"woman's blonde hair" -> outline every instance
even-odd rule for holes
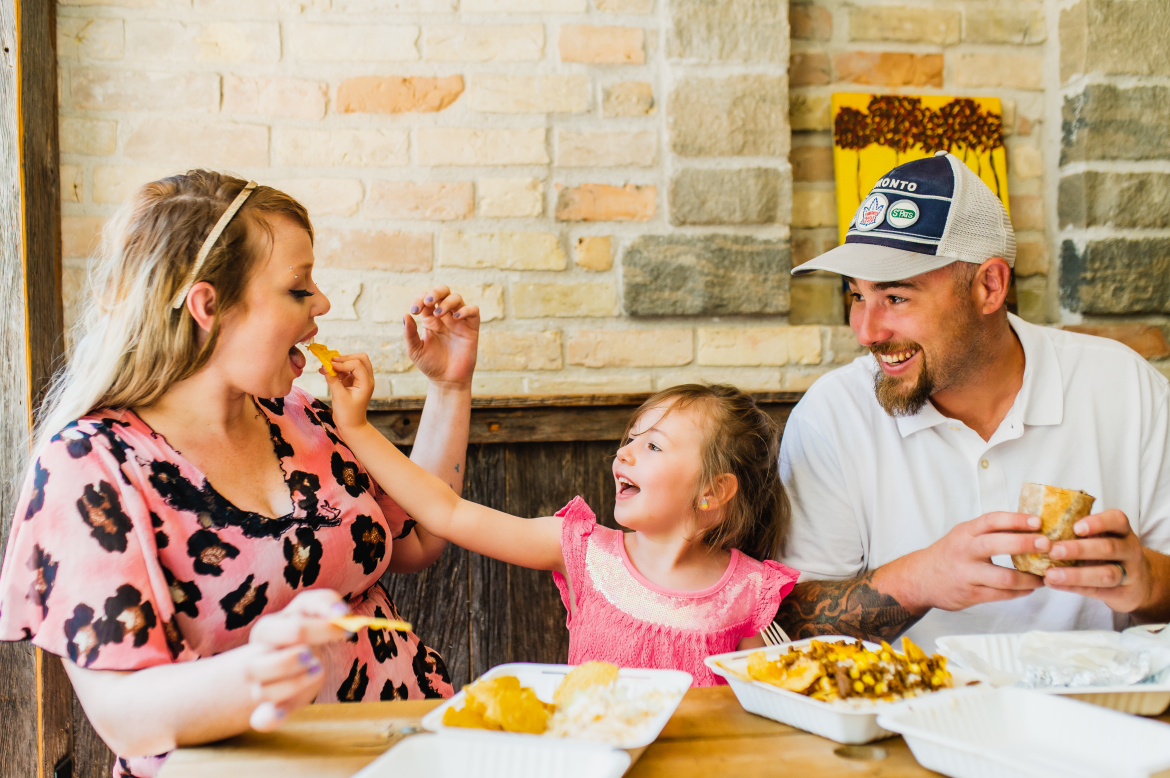
[[[699,496],[706,487],[713,486],[720,475],[729,474],[736,476],[738,488],[733,498],[722,507],[720,521],[699,531],[697,539],[710,547],[725,550],[735,548],[752,557],[761,560],[773,558],[781,549],[790,521],[790,504],[779,474],[779,428],[775,421],[757,406],[751,396],[730,385],[708,385],[686,384],[663,390],[647,399],[631,418],[623,435],[623,443],[628,441],[630,433],[639,418],[651,408],[665,407],[667,413],[694,408],[699,412],[705,431],[701,454],[701,472],[693,498],[695,511],[699,510]]]
[[[71,348],[66,364],[54,377],[36,425],[33,461],[43,445],[71,422],[99,408],[129,408],[154,404],[172,385],[200,371],[214,351],[223,317],[243,301],[246,286],[255,267],[266,259],[271,247],[271,218],[287,216],[313,234],[307,210],[292,197],[268,186],[257,186],[217,240],[194,281],[208,281],[216,290],[216,310],[209,336],[201,341],[200,329],[185,306],[174,310],[171,305],[210,231],[247,182],[233,176],[205,170],[194,170],[143,185],[103,228],[100,248],[90,269],[79,316],[71,332]],[[257,239],[256,227],[268,232],[268,243]]]

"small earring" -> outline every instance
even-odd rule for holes
[[[703,500],[700,505],[701,510],[707,510],[709,506],[708,502],[707,500]]]

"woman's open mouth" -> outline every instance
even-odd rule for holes
[[[302,374],[307,363],[307,359],[297,346],[295,345],[289,349],[289,361],[295,376],[299,378]]]
[[[615,476],[616,486],[616,495],[617,499],[629,498],[639,493],[641,489],[629,479],[624,476],[619,475]]]

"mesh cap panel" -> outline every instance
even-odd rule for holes
[[[947,155],[955,176],[955,189],[947,224],[937,250],[937,255],[979,264],[992,257],[1001,257],[1013,268],[1016,254],[1016,242],[1012,225],[1002,202],[980,178],[956,157]]]

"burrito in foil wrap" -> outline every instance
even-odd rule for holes
[[[1077,539],[1073,528],[1076,522],[1090,514],[1095,498],[1085,492],[1031,483],[1024,483],[1021,490],[1018,512],[1039,516],[1041,523],[1040,532],[1054,542]],[[1077,566],[1079,561],[1052,560],[1046,553],[1012,555],[1013,563],[1018,570],[1042,576],[1050,566]]]

